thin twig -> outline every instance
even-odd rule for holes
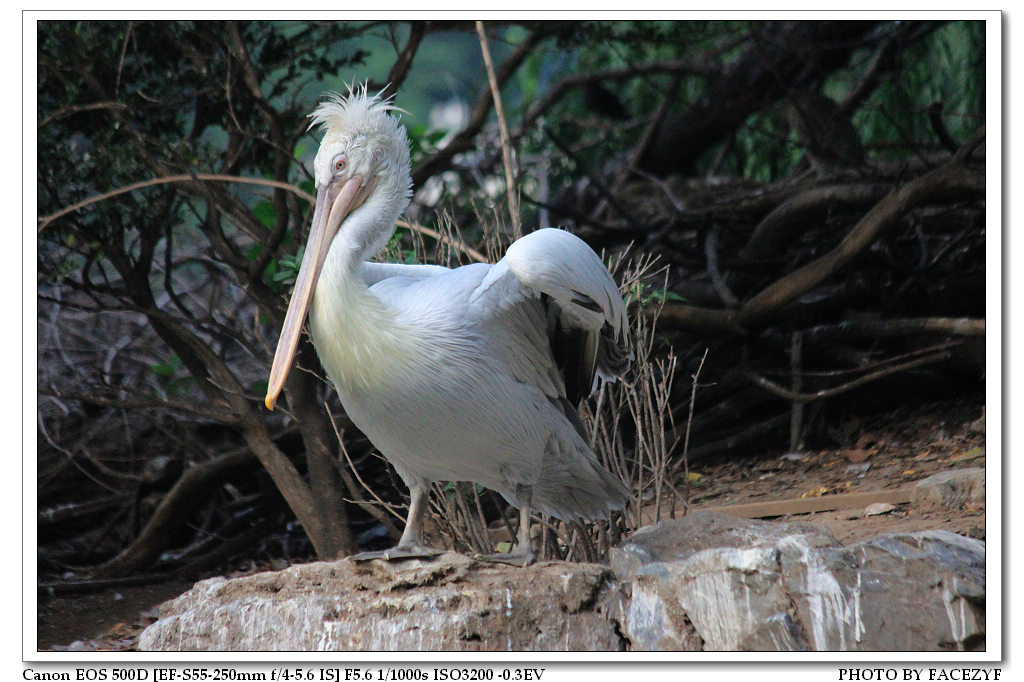
[[[712,226],[708,231],[704,246],[708,273],[715,289],[726,308],[736,308],[739,304],[737,297],[733,294],[720,270],[718,254],[718,226]]]
[[[642,137],[632,153],[629,165],[629,173],[635,173],[639,168],[640,159],[646,154],[662,124],[669,110],[669,106],[674,99],[682,80],[683,72],[676,72],[662,98],[658,108],[649,123]]]
[[[688,416],[684,436],[683,453],[682,457],[684,474],[684,514],[688,511],[689,505],[690,482],[689,479],[689,445],[692,421],[693,421],[695,398],[700,374],[707,356],[709,348],[706,348],[697,369],[692,378],[691,393],[688,410]]]
[[[877,337],[923,336],[932,335],[951,336],[984,337],[986,333],[985,319],[969,318],[951,318],[935,317],[933,318],[891,318],[883,319],[857,318],[833,324],[822,325],[810,328],[806,332],[810,340],[816,341],[865,337],[871,338]]]
[[[122,78],[124,62],[127,50],[127,47],[132,34],[133,26],[133,22],[128,22],[128,23],[120,55],[114,89],[115,94],[119,92]]]
[[[559,150],[576,163],[579,170],[583,172],[601,195],[602,201],[606,200],[608,205],[626,221],[632,230],[638,234],[646,234],[647,230],[636,222],[633,211],[628,209],[616,199],[611,189],[605,185],[603,181],[588,169],[584,163],[566,142],[562,141],[549,126],[544,126],[543,130]],[[590,216],[596,216],[596,211],[591,211],[590,215],[582,219],[591,222],[595,219]]]
[[[522,127],[517,133],[517,137],[521,136],[524,130],[532,125],[569,91],[587,84],[605,82],[611,80],[624,80],[649,74],[669,73],[681,75],[707,75],[712,71],[709,67],[701,63],[675,59],[671,59],[647,64],[631,64],[625,67],[610,68],[583,73],[571,74],[551,86],[543,96],[539,98],[524,117]]]
[[[114,101],[102,101],[93,103],[80,105],[70,105],[60,108],[39,121],[37,125],[37,131],[39,131],[53,121],[73,115],[80,112],[107,109],[113,109],[128,110],[127,105]]]
[[[492,60],[484,27],[483,22],[479,20],[475,22],[488,77],[501,137],[503,160],[506,178],[508,201],[513,230],[513,238],[518,239],[522,234],[522,228],[512,155],[511,140],[509,133],[496,74]]]
[[[401,514],[395,511],[394,506],[381,499],[377,494],[361,477],[350,456],[341,433],[325,402],[324,408],[328,414],[339,445],[340,450],[359,485],[371,495],[378,505],[393,515],[401,521],[405,521]],[[385,526],[393,537],[400,535],[394,525],[387,519],[386,515],[380,514],[377,507],[367,502],[364,498],[351,500],[373,516]],[[349,486],[353,495],[358,494],[353,485]],[[339,472],[345,477],[345,472],[339,467]]]
[[[803,370],[800,374],[804,377],[822,378],[827,377],[833,378],[853,374],[863,374],[878,368],[883,368],[909,359],[955,348],[964,344],[965,340],[960,338],[949,341],[910,351],[876,361],[872,363],[849,368],[824,371],[813,371]],[[804,330],[801,335],[807,334]]]
[[[792,333],[791,343],[790,366],[792,377],[792,392],[799,394],[802,390],[803,386],[802,363],[803,333],[798,330]],[[800,435],[803,427],[804,403],[800,401],[793,401],[791,411],[790,448],[790,452],[794,453],[799,451],[800,443]]]
[[[804,403],[835,396],[884,377],[921,366],[947,360],[953,356],[951,352],[945,351],[877,371],[846,383],[832,388],[820,390],[813,393],[800,393],[787,389],[764,377],[749,372],[744,375],[759,386],[785,399]]]
[[[407,76],[415,55],[427,31],[427,21],[416,21],[411,23],[408,40],[405,47],[399,54],[388,75],[388,80],[382,91],[382,97],[386,99],[394,95]]]
[[[450,168],[453,158],[458,154],[479,146],[476,138],[486,122],[493,100],[490,88],[486,88],[471,108],[469,120],[464,128],[442,148],[438,150],[431,156],[424,159],[413,171],[413,184],[420,187],[430,178]],[[515,50],[497,69],[496,76],[499,83],[504,83],[514,74],[525,59],[529,56],[540,40],[545,37],[545,32],[539,29],[532,32],[517,46]]]
[[[454,237],[449,236],[430,228],[403,220],[399,220],[395,223],[400,227],[406,228],[430,237],[440,242],[447,244],[469,256],[478,262],[485,263],[490,262],[488,258],[482,253],[466,244],[462,241]]]

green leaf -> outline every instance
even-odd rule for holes
[[[277,220],[277,211],[274,205],[269,201],[264,200],[257,203],[252,209],[253,213],[268,230],[273,228]]]
[[[182,363],[179,356],[173,355],[167,362],[151,365],[149,369],[154,374],[166,378],[173,378],[182,367]]]
[[[277,271],[272,277],[272,281],[279,282],[294,281],[296,277],[295,272],[291,270]]]
[[[272,285],[287,285],[293,283],[297,277],[301,264],[304,253],[304,245],[299,247],[298,251],[294,254],[285,255],[275,260],[271,260],[264,272],[264,280]],[[274,286],[275,291],[280,291],[282,286]]]
[[[669,301],[686,303],[687,299],[682,296],[666,289],[662,288],[663,289],[657,289],[651,292],[650,298],[660,303]]]
[[[642,307],[647,307],[653,304],[663,304],[670,301],[677,302],[686,303],[687,299],[665,288],[654,288],[642,282],[637,282],[631,290],[625,295],[624,299],[627,304],[638,303]]]

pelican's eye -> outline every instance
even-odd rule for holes
[[[345,170],[347,166],[347,160],[344,154],[335,157],[333,161],[333,166],[335,174],[339,173]]]

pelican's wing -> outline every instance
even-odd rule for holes
[[[388,279],[399,277],[414,279],[420,279],[450,272],[449,268],[436,265],[413,265],[373,262],[364,262],[361,269],[361,275],[364,282],[368,287]]]
[[[611,381],[626,371],[633,357],[628,322],[622,298],[604,263],[584,241],[566,231],[546,227],[512,243],[503,259],[493,266],[470,297],[470,304],[487,314],[495,314],[529,298],[540,298],[547,310],[547,323],[552,352],[565,382],[566,396],[574,406],[596,386],[596,377]]]
[[[413,265],[373,262],[364,262],[361,269],[361,278],[373,294],[390,303],[408,297],[410,289],[415,289],[419,284],[436,278],[440,275],[453,273],[451,269],[442,266],[430,265]]]

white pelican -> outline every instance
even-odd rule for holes
[[[390,462],[410,489],[411,502],[405,529],[397,546],[384,552],[359,554],[357,558],[424,557],[440,552],[424,546],[422,534],[430,483],[439,480],[470,480],[497,491],[521,511],[515,551],[488,557],[524,565],[535,560],[528,529],[531,510],[567,520],[600,518],[625,504],[629,490],[600,464],[585,440],[575,405],[593,390],[598,376],[610,381],[627,369],[633,356],[623,301],[603,261],[581,240],[568,232],[544,228],[515,241],[498,263],[451,268],[366,262],[387,243],[411,196],[410,159],[406,130],[391,113],[395,108],[377,95],[368,95],[365,86],[321,103],[310,117],[326,131],[314,162],[317,196],[310,234],[271,369],[266,404],[272,410],[289,372],[307,310],[312,343],[350,418]]]

